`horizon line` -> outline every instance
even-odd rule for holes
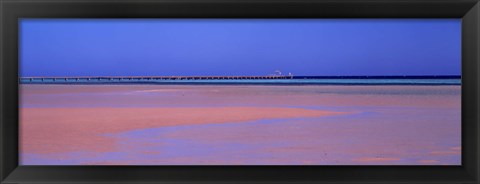
[[[109,78],[119,78],[123,77],[125,78],[150,77],[154,78],[157,77],[368,77],[373,77],[371,78],[378,77],[460,77],[463,75],[175,75],[143,76],[139,75],[125,76],[96,76],[93,75],[89,76],[36,76],[18,77],[21,78],[97,78],[99,77],[104,78],[102,77]]]

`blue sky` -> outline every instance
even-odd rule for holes
[[[20,73],[21,77],[40,76],[160,76],[183,75],[267,75],[279,70],[285,73],[291,72],[296,75],[334,76],[343,75],[461,75],[461,19],[455,19],[22,19],[20,23]]]

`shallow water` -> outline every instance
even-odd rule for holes
[[[21,121],[20,160],[22,165],[210,165],[399,165],[461,165],[461,126],[460,86],[246,86],[146,85],[21,85]],[[155,118],[127,117],[141,114],[142,108],[154,109],[173,108],[169,113]],[[82,108],[98,110],[98,113],[86,118],[82,116],[57,118],[59,109],[67,109],[63,112],[78,115],[77,111]],[[110,114],[103,115],[102,111],[108,110],[114,113],[123,109],[135,112],[130,114],[122,113],[117,115],[123,119],[138,118],[132,121],[113,120]],[[35,135],[30,128],[50,130],[49,134]],[[132,129],[131,124],[140,124],[149,121],[149,127],[138,126]],[[245,119],[241,116],[252,116],[256,112],[254,119]],[[95,148],[92,144],[102,145],[105,149]],[[59,123],[54,127],[49,127],[51,122]],[[277,108],[275,112],[264,108]],[[327,113],[316,116],[317,111]],[[65,129],[54,130],[59,125]],[[181,112],[177,116],[170,113]],[[86,140],[87,136],[96,138]],[[211,118],[211,122],[202,120]],[[177,121],[185,117],[185,121]],[[85,126],[77,125],[83,122]]]

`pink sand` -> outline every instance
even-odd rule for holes
[[[380,164],[407,165],[411,164],[432,165],[444,164],[449,165],[460,164],[460,86],[206,86],[184,85],[21,85],[20,133],[21,163],[25,165],[55,165],[59,164],[114,165],[212,164],[323,165],[376,165]],[[160,138],[151,138],[154,134],[144,136],[130,133],[135,131],[152,130],[164,127],[180,127],[170,132],[159,134]],[[190,140],[186,143],[164,143],[165,140]],[[246,123],[273,119],[276,123]],[[113,159],[111,155],[128,155]],[[219,149],[224,151],[207,151],[210,149]],[[135,145],[124,142],[135,141]],[[127,135],[128,139],[117,137]],[[166,154],[173,151],[173,156]]]
[[[242,107],[195,108],[102,108],[97,107],[93,108],[23,108],[21,111],[21,132],[20,139],[22,151],[30,153],[45,153],[60,152],[83,151],[87,150],[92,151],[110,151],[112,148],[112,140],[98,135],[106,133],[114,133],[138,129],[153,128],[157,127],[198,124],[210,124],[228,122],[236,122],[249,121],[261,119],[280,118],[311,117],[316,117],[328,115],[337,115],[342,113],[313,110],[288,108],[264,108]]]

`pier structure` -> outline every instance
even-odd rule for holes
[[[120,81],[124,82],[133,81],[166,80],[264,80],[287,79],[292,79],[294,76],[110,76],[112,77],[104,76],[82,77],[75,77],[69,76],[71,77],[21,77],[19,82],[45,82],[49,81],[58,82],[84,82],[88,81],[105,82],[111,82]]]

